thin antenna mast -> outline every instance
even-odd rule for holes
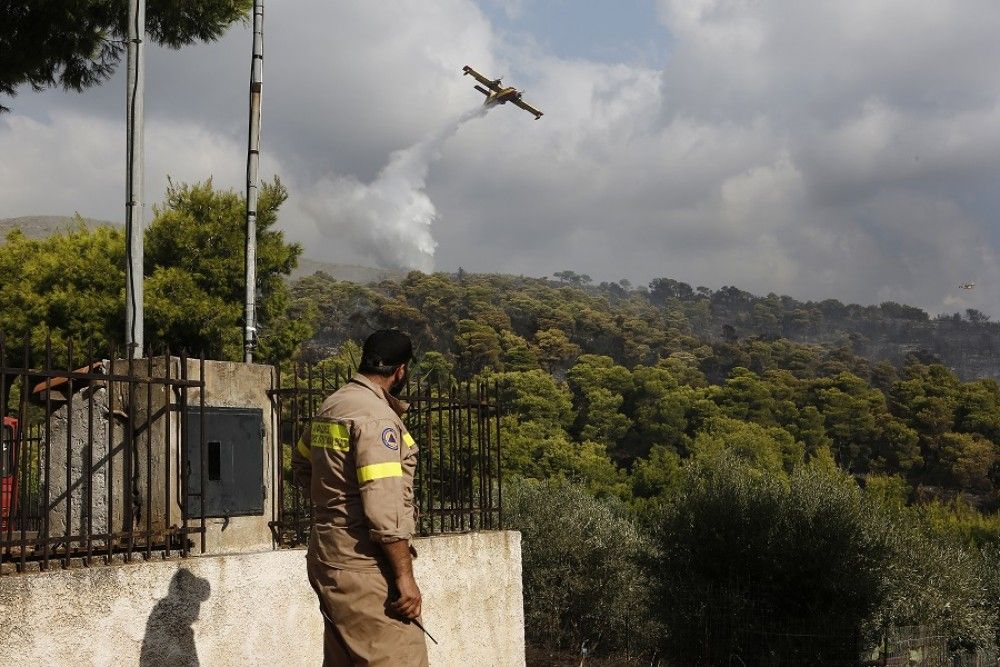
[[[254,0],[253,41],[253,49],[250,86],[250,109],[247,170],[246,216],[245,279],[246,299],[245,297],[244,359],[245,363],[251,363],[257,340],[255,300],[256,300],[256,274],[258,177],[261,116],[263,46],[263,0]]]
[[[144,339],[144,229],[143,206],[144,162],[144,112],[143,108],[144,92],[144,45],[146,5],[145,0],[129,0],[128,14],[127,97],[126,101],[127,113],[126,252],[126,346],[130,357],[135,358],[143,355]]]

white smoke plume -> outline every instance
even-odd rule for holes
[[[438,212],[425,190],[429,164],[440,157],[441,146],[467,122],[485,115],[489,108],[480,106],[451,120],[441,128],[410,147],[393,152],[374,180],[366,185],[353,176],[327,175],[316,183],[304,199],[303,206],[324,235],[347,241],[359,255],[370,259],[384,267],[416,269],[425,272],[433,271],[436,245],[431,229]]]

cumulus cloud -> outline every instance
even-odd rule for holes
[[[996,267],[981,249],[995,247],[1000,238],[989,212],[998,203],[994,187],[983,185],[1000,174],[1000,72],[984,64],[1000,55],[994,35],[1000,24],[1000,6],[985,1],[957,6],[928,1],[872,3],[856,0],[835,3],[726,0],[661,0],[662,15],[678,42],[663,75],[665,95],[674,100],[667,117],[697,117],[717,127],[758,124],[770,137],[771,149],[755,156],[759,166],[787,160],[800,178],[774,189],[796,204],[783,215],[765,215],[750,224],[757,229],[784,219],[781,246],[798,266],[779,287],[811,296],[839,296],[864,301],[894,298],[938,309],[954,298],[959,281],[996,275]],[[979,293],[975,298],[1000,308],[1000,295]]]
[[[34,119],[17,113],[0,117],[0,205],[0,217],[41,214],[67,215],[78,212],[87,217],[123,221],[125,205],[124,121],[60,110],[43,119]],[[245,167],[240,158],[241,149],[238,144],[197,124],[152,120],[146,128],[146,218],[150,217],[151,204],[161,199],[169,176],[178,182],[193,182],[212,177],[218,187],[242,187]]]
[[[960,298],[996,312],[1000,296],[987,288],[959,295],[958,283],[976,279],[985,286],[998,277],[992,251],[1000,240],[992,213],[1000,202],[993,183],[1000,175],[1000,72],[986,65],[1000,55],[994,35],[1000,24],[1000,8],[985,1],[960,7],[933,2],[786,3],[767,0],[663,0],[661,16],[671,35],[671,53],[661,71],[551,58],[539,53],[525,54],[519,65],[537,79],[532,92],[554,126],[543,137],[510,131],[516,146],[503,146],[503,167],[487,152],[491,137],[466,133],[453,144],[432,189],[441,189],[442,225],[484,234],[487,241],[471,262],[468,247],[455,250],[442,240],[440,262],[474,265],[504,257],[505,267],[537,275],[557,261],[610,279],[623,275],[640,280],[662,274],[712,286],[735,284],[760,292],[785,292],[807,298],[838,298],[869,303],[891,298],[918,304],[938,313]],[[468,192],[479,192],[487,213],[472,210],[473,223],[454,222],[469,213]],[[503,202],[508,224],[491,226],[489,211]],[[533,229],[546,229],[529,244],[520,241]],[[492,179],[486,183],[475,176],[491,168]]]
[[[267,13],[263,147],[265,171],[278,171],[292,191],[281,224],[314,255],[339,261],[405,263],[426,267],[435,242],[435,266],[544,275],[568,267],[605,279],[644,281],[661,274],[712,287],[733,284],[759,292],[866,302],[904,300],[937,312],[963,306],[1000,313],[996,212],[1000,202],[1000,55],[1000,6],[991,0],[945,3],[930,0],[802,0],[658,0],[659,15],[669,35],[667,56],[658,67],[554,56],[529,35],[498,34],[472,0],[357,2],[298,1],[274,5]],[[1,165],[0,210],[28,213],[94,207],[121,213],[121,81],[81,97],[55,92],[17,97],[14,115],[0,121],[0,152],[19,156]],[[163,172],[223,176],[235,186],[242,177],[248,32],[241,26],[218,44],[150,55],[148,142],[163,149],[163,164],[151,168],[147,193],[161,192]],[[413,146],[479,98],[460,70],[465,63],[527,89],[525,98],[547,113],[539,122],[509,105],[465,127],[440,147],[441,159],[407,173],[386,159],[401,147]],[[370,219],[417,221],[373,237]],[[398,239],[398,250],[379,255],[376,239]],[[315,219],[342,221],[321,234]],[[969,279],[980,284],[971,294],[956,287]],[[484,0],[518,11],[522,3]]]

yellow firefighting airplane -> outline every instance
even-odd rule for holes
[[[534,115],[536,120],[540,119],[543,113],[521,100],[523,92],[511,87],[502,87],[500,78],[493,80],[488,79],[467,65],[463,69],[463,75],[472,75],[482,86],[476,84],[475,89],[484,94],[486,98],[484,105],[488,107],[503,104],[510,102]]]
[[[970,283],[965,283],[959,286],[962,289],[967,290],[971,290],[975,288],[976,284],[973,282],[968,282]]]

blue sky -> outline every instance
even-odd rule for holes
[[[568,0],[528,1],[511,3],[494,0],[482,0],[480,5],[502,35],[527,34],[547,51],[559,57],[571,59],[579,58],[605,62],[621,62],[633,64],[662,65],[666,55],[669,42],[669,33],[659,19],[655,3],[650,0]]]

